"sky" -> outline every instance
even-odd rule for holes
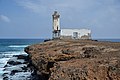
[[[120,0],[0,0],[0,38],[51,38],[52,36],[52,15],[54,11],[58,11],[60,14],[60,24],[61,28],[74,28],[81,29],[86,28],[92,30],[92,38],[96,39],[101,38],[105,39],[108,38],[115,38],[120,39]]]

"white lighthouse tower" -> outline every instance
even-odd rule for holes
[[[60,30],[61,32],[60,27],[60,16],[57,11],[54,11],[54,14],[52,15],[53,19],[53,39],[60,39]]]

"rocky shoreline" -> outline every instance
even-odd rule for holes
[[[31,64],[34,66],[35,73],[38,75],[40,80],[120,80],[120,43],[116,42],[103,42],[88,40],[53,40],[42,43],[33,45],[32,45],[25,48],[25,52],[27,52],[28,53]]]
[[[26,54],[22,54],[18,55],[12,55],[14,56],[10,59],[9,60],[5,66],[4,67],[4,71],[5,73],[1,76],[3,76],[3,80],[39,80],[39,78],[35,72],[36,72],[33,66],[30,61],[29,56]]]

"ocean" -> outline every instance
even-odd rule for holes
[[[105,41],[116,42],[120,42],[120,39],[97,39],[95,40],[101,41]]]
[[[14,59],[13,56],[22,54],[26,54],[27,55],[24,51],[24,49],[25,47],[30,45],[33,44],[40,43],[44,41],[44,39],[0,39],[0,80],[3,80],[3,75],[6,74],[10,73],[10,71],[15,69],[20,69],[18,67],[16,68],[16,66],[10,66],[10,65],[7,67],[5,67],[5,66],[9,60],[13,59],[14,61],[15,57]],[[14,75],[16,76],[10,76],[8,77],[12,80],[17,80],[15,79],[20,80],[27,80],[25,79],[27,75],[27,77],[28,77],[30,73],[28,72],[24,73],[26,72],[22,72],[19,74]],[[120,39],[98,39],[98,41],[107,41],[116,42],[120,42]],[[20,78],[21,79],[18,78],[19,76]],[[21,77],[22,75],[22,79]]]
[[[44,41],[43,39],[0,39],[0,80],[3,80],[3,75],[10,72],[11,70],[15,69],[15,66],[9,66],[9,67],[5,67],[6,64],[7,64],[8,61],[13,58],[13,56],[15,56],[15,55],[20,55],[20,54],[27,54],[24,52],[24,49],[26,46],[42,42]],[[10,79],[16,80],[17,78],[16,77],[18,77],[21,76],[21,74],[20,75],[16,75],[15,79],[13,78],[14,76],[10,78]],[[20,79],[20,80],[25,80],[25,77],[23,77],[23,79]],[[25,75],[25,73],[23,75]],[[28,74],[26,73],[26,74]],[[7,68],[7,69],[6,69]]]

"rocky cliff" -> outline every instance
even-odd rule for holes
[[[101,42],[88,40],[53,40],[46,42],[29,46],[25,48],[25,52],[27,52],[28,53],[32,63],[34,66],[36,70],[36,73],[40,76],[41,80],[120,80],[120,43],[105,42]]]

